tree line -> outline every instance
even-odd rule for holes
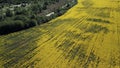
[[[51,4],[50,3],[50,1],[52,2],[51,3],[55,2],[59,2],[59,0],[49,0],[44,0],[41,4],[41,0],[40,2],[37,2],[39,0],[35,0],[37,3],[34,3],[29,6],[31,7],[27,7],[27,8],[23,6],[24,7],[17,7],[13,9],[15,10],[7,9],[6,11],[0,12],[0,35],[2,35],[14,32],[25,29],[35,26],[45,23],[51,20],[52,19],[57,17],[65,13],[66,11],[77,3],[77,1],[73,3],[71,2],[65,4],[67,5],[63,8],[59,8],[53,12],[55,12],[55,14],[48,17],[44,16],[40,16],[38,15],[42,10],[46,10],[47,9],[47,5]],[[6,1],[7,3],[7,0],[3,0]],[[23,0],[19,0],[21,1]]]

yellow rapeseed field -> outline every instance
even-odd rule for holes
[[[22,31],[3,36],[0,36],[0,68],[120,68],[120,1],[118,0],[78,0],[78,4],[69,10],[63,15],[49,22],[39,26]]]

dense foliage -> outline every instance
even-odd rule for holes
[[[3,3],[14,4],[27,3],[33,3],[31,2],[37,3],[38,1],[43,2],[47,2],[51,3],[54,2],[58,2],[60,0],[0,0],[0,3]]]
[[[15,0],[15,2],[13,3],[21,3],[25,5],[23,5],[19,7],[12,7],[12,8],[10,7],[6,9],[5,8],[7,7],[2,7],[4,8],[0,9],[1,13],[0,11],[0,35],[7,34],[13,32],[19,31],[20,30],[29,28],[34,26],[39,25],[43,23],[47,22],[52,19],[61,15],[65,13],[66,11],[67,10],[72,7],[72,6],[76,4],[76,2],[70,2],[72,1],[67,2],[65,7],[63,9],[62,7],[57,9],[58,10],[53,11],[55,12],[55,14],[48,17],[46,16],[42,16],[38,14],[41,13],[42,10],[46,10],[48,5],[55,3],[55,2],[59,2],[59,0],[36,0],[32,1],[35,3],[26,4],[23,3],[29,2],[33,2],[30,0],[25,0],[27,1],[21,0]],[[11,4],[14,0],[0,0],[0,3],[6,3]]]

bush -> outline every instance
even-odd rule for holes
[[[24,22],[26,22],[30,19],[29,18],[23,15],[18,15],[14,17],[14,20],[20,20]]]
[[[36,21],[37,19],[38,24],[41,24],[49,21],[48,17],[45,17],[37,16]]]
[[[0,15],[0,20],[1,22],[4,18],[4,17],[1,13]]]
[[[23,8],[16,8],[14,9],[15,15],[29,15],[29,11],[27,9]]]
[[[66,12],[66,9],[60,8],[61,9],[57,9],[56,12],[57,16],[60,16]]]
[[[48,5],[48,2],[44,2],[44,5]]]
[[[14,21],[7,22],[9,21],[2,22],[4,23],[1,25],[0,26],[0,35],[5,34],[6,34],[20,30],[24,28],[24,23],[22,21],[18,20]]]
[[[27,22],[27,27],[32,27],[38,25],[37,22],[37,20],[33,19]]]
[[[47,9],[47,6],[45,5],[43,5],[42,9],[45,10]]]
[[[7,17],[12,17],[13,16],[13,12],[11,10],[7,9],[6,14]]]
[[[57,2],[59,2],[59,0],[54,0]]]
[[[41,12],[42,10],[42,8],[40,4],[34,4],[32,5],[31,6],[31,10],[34,11],[32,12],[36,14]]]
[[[32,14],[30,18],[32,19],[36,19],[36,15],[34,14]]]

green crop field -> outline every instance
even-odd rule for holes
[[[22,31],[9,34],[8,35],[0,36],[0,68],[120,68],[120,5],[119,1],[111,0],[87,0],[89,1],[78,0],[78,4],[69,10],[63,15],[47,23],[28,29]]]

